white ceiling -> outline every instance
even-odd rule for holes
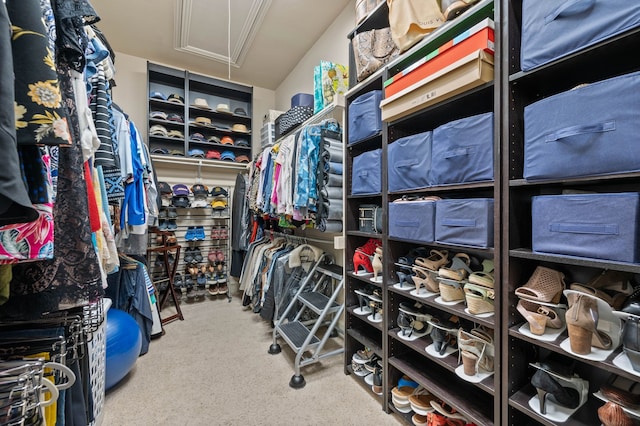
[[[228,78],[229,68],[232,80],[268,89],[275,90],[331,23],[352,0],[116,0],[92,0],[91,2],[101,19],[97,26],[106,36],[113,50],[149,60],[202,74]],[[119,63],[116,53],[116,70]]]

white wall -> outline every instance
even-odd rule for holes
[[[355,9],[354,4],[348,4],[331,26],[327,29],[276,90],[275,95],[275,110],[286,111],[291,107],[291,97],[297,93],[306,93],[313,94],[314,85],[313,76],[314,67],[319,64],[322,59],[347,66],[349,62],[349,41],[347,36],[353,29],[355,25]]]

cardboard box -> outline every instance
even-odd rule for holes
[[[274,123],[277,118],[285,112],[283,111],[273,110],[269,109],[263,118],[263,125],[269,123]]]
[[[384,83],[384,93],[387,98],[414,84],[447,66],[478,50],[482,50],[490,54],[494,54],[494,25],[493,21],[487,18],[481,22],[451,40],[429,54],[424,58],[411,65]]]
[[[383,121],[394,121],[435,103],[439,102],[493,80],[494,76],[493,61],[493,56],[484,51],[477,51],[467,56],[392,96],[381,101],[381,117]]]

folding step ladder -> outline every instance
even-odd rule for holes
[[[334,264],[325,264],[325,259],[323,255],[309,272],[285,310],[278,318],[274,326],[273,335],[273,342],[269,349],[269,354],[277,354],[281,352],[281,348],[276,339],[280,336],[296,353],[294,369],[295,373],[288,384],[293,388],[298,389],[304,387],[306,383],[304,378],[300,373],[300,369],[305,366],[317,362],[323,358],[344,353],[344,347],[323,353],[322,351],[328,339],[337,335],[335,328],[344,308],[344,304],[336,304],[336,299],[341,292],[344,284],[342,267]],[[316,313],[317,318],[305,321],[301,320],[306,311]],[[299,304],[303,305],[292,320],[288,320],[289,315]],[[320,291],[328,285],[332,293],[328,296]],[[317,337],[317,333],[322,326],[327,326],[321,338]]]

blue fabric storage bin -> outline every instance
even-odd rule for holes
[[[528,180],[600,175],[636,171],[640,171],[640,72],[635,72],[594,83],[552,96],[525,107],[524,116],[524,164],[523,177]]]
[[[616,35],[640,25],[640,5],[637,1],[619,0],[522,0],[521,70],[527,71]]]
[[[471,246],[484,248],[493,247],[494,217],[493,212],[494,200],[490,198],[477,198],[475,199],[452,199],[440,200],[436,202],[435,240],[440,243]]]
[[[603,194],[572,194],[536,196],[532,200],[532,248],[534,252],[549,253],[636,263],[638,259],[638,227],[640,200],[640,193],[605,193]]]
[[[389,236],[391,237],[430,243],[435,240],[434,227],[435,229],[435,216],[436,200],[414,200],[412,201],[398,201],[389,203]]]
[[[382,90],[373,90],[357,97],[351,103],[348,108],[348,122],[349,126],[348,131],[348,144],[354,143],[375,135],[381,131],[382,127],[380,104],[382,97]]]
[[[388,181],[389,191],[396,191],[425,188],[431,185],[429,177],[429,173],[431,166],[432,134],[430,131],[401,138],[388,145]]]
[[[493,111],[449,122],[433,130],[433,138],[431,164],[431,180],[434,185],[439,185],[494,180],[494,165],[493,150],[494,140]]]
[[[376,149],[376,150],[365,152],[353,158],[352,173],[352,182],[351,195],[370,194],[376,194],[381,193],[381,159],[382,149]]]

